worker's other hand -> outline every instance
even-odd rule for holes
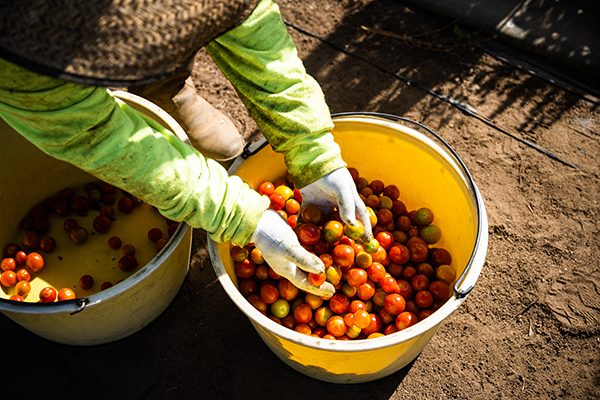
[[[309,252],[300,244],[296,235],[285,219],[280,214],[268,208],[263,214],[251,239],[254,244],[261,252],[264,259],[276,273],[286,278],[298,288],[319,296],[332,296],[335,292],[335,288],[328,282],[324,282],[319,288],[309,283],[308,273],[312,272],[318,274],[323,273],[325,269],[323,262],[316,255]]]
[[[340,168],[299,190],[302,196],[302,210],[309,205],[315,205],[321,209],[324,213],[330,213],[335,206],[339,209],[340,216],[344,223],[357,227],[357,217],[363,225],[365,233],[362,238],[362,242],[369,242],[372,237],[372,229],[367,208],[359,195],[351,175],[347,168]]]

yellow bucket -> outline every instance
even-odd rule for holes
[[[12,320],[41,337],[60,343],[74,345],[92,345],[110,342],[126,337],[142,329],[162,313],[175,297],[187,274],[190,257],[192,229],[182,222],[166,246],[144,266],[122,282],[107,289],[84,298],[51,303],[16,302],[7,300],[7,295],[0,290],[0,311]],[[34,201],[56,194],[58,179],[63,187],[82,186],[96,178],[69,164],[52,158],[40,151],[0,119],[0,132],[3,142],[0,152],[3,167],[0,179],[2,190],[0,194],[0,220],[3,228],[0,234],[0,243],[10,243],[17,233],[20,219],[27,213],[33,204],[28,202],[29,197]],[[157,106],[142,98],[129,93],[116,91],[115,96],[165,127],[170,129],[181,139],[189,142],[185,133],[175,120]]]
[[[332,132],[348,165],[356,168],[367,180],[380,179],[386,184],[396,184],[400,189],[400,197],[409,210],[429,206],[435,213],[435,223],[445,234],[436,246],[448,249],[453,257],[452,263],[459,277],[453,289],[453,295],[442,307],[429,317],[407,329],[381,338],[355,341],[337,341],[317,338],[301,334],[277,324],[256,310],[238,291],[233,261],[229,253],[230,244],[218,244],[209,238],[209,250],[215,271],[225,291],[242,312],[246,314],[265,343],[286,364],[305,375],[324,381],[336,383],[360,383],[375,380],[396,372],[416,358],[433,336],[443,321],[460,306],[474,286],[483,266],[488,244],[488,222],[482,198],[468,171],[456,153],[434,132],[415,122],[395,116],[369,113],[339,114],[333,117],[335,127]],[[253,145],[254,155],[248,149],[229,169],[255,189],[263,181],[272,181],[283,178],[286,170],[282,155],[274,152],[263,140]]]

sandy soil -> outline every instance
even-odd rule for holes
[[[421,354],[407,367],[379,381],[356,385],[336,385],[313,380],[287,367],[265,346],[247,319],[227,297],[215,277],[206,248],[205,232],[195,230],[190,271],[177,298],[159,318],[135,335],[115,343],[91,347],[71,347],[42,340],[1,315],[4,367],[3,392],[24,398],[97,399],[273,399],[342,398],[363,399],[599,399],[600,287],[598,226],[600,123],[597,106],[487,55],[453,32],[456,25],[399,1],[335,0],[280,0],[283,18],[373,63],[439,93],[469,105],[506,132],[499,131],[423,90],[313,37],[289,28],[308,71],[322,86],[332,113],[355,111],[381,112],[410,118],[432,128],[456,150],[474,177],[487,207],[490,240],[486,262],[476,286],[463,305],[447,319]],[[232,87],[203,51],[198,56],[195,75],[199,92],[218,108],[229,114],[249,142],[261,136]],[[413,38],[403,40],[366,31],[362,25]],[[514,138],[524,139],[556,155],[563,163]]]

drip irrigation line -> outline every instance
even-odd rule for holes
[[[412,86],[424,91],[430,95],[450,104],[460,110],[464,113],[481,121],[492,128],[510,137],[515,140],[532,148],[561,163],[572,168],[580,168],[580,166],[569,162],[562,159],[553,153],[527,140],[518,137],[493,123],[490,119],[482,115],[475,109],[467,104],[434,91],[409,78],[396,73],[381,66],[339,45],[296,25],[288,21],[284,20],[286,25],[306,35],[317,39],[326,44],[346,54],[356,58],[370,65],[407,83],[407,85]]]

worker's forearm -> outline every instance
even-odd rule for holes
[[[249,241],[262,213],[268,206],[268,199],[252,190],[237,177],[228,177],[226,171],[214,161],[205,159],[191,147],[180,141],[173,133],[114,98],[108,89],[66,83],[32,73],[0,59],[0,116],[16,130],[47,154],[73,164],[99,178],[131,193],[155,207],[167,218],[185,221],[194,227],[206,229],[219,242],[230,240],[243,245]]]
[[[212,41],[206,47],[212,58],[232,83],[246,106],[273,148],[284,154],[287,165],[297,186],[302,187],[345,165],[341,158],[339,148],[329,132],[333,126],[321,88],[315,80],[307,74],[301,61],[298,57],[295,45],[284,24],[276,3],[271,0],[263,0],[244,23]]]

